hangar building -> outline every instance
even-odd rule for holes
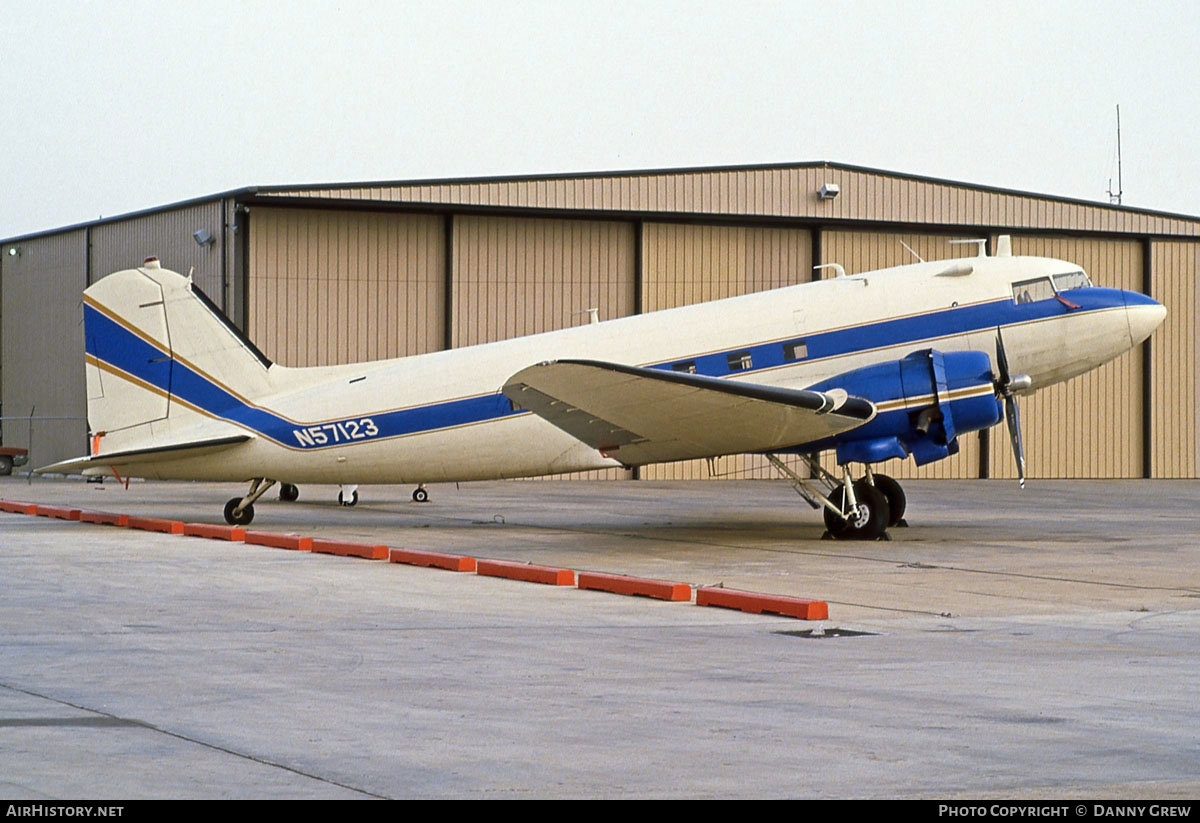
[[[851,273],[914,261],[902,242],[927,260],[972,255],[975,247],[947,241],[1013,235],[1013,253],[1057,257],[1080,263],[1098,285],[1143,291],[1168,306],[1168,319],[1149,341],[1112,364],[1024,400],[1021,414],[1031,478],[1197,478],[1197,333],[1200,218],[980,186],[828,162],[494,178],[246,188],[140,212],[0,241],[0,397],[5,445],[31,447],[31,464],[43,465],[88,451],[80,291],[103,276],[157,255],[165,267],[187,274],[275,361],[294,367],[411,355],[586,323],[593,308],[601,320],[808,281],[818,264],[839,263]],[[885,470],[898,477],[1013,477],[1016,471],[1003,428],[964,437],[959,455],[922,468],[893,462]],[[666,479],[774,476],[760,457],[732,457],[596,473],[590,476]]]

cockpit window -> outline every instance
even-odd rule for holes
[[[1088,287],[1093,285],[1086,273],[1080,270],[1078,271],[1053,275],[1053,283],[1056,291],[1061,292],[1073,289]]]
[[[1049,277],[1035,279],[1016,282],[1012,284],[1014,302],[1019,305],[1052,298],[1056,295]]]

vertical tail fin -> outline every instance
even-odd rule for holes
[[[133,449],[170,440],[212,419],[213,415],[229,405],[262,396],[269,387],[267,373],[272,364],[189,279],[161,267],[153,257],[140,268],[113,273],[84,291],[84,306],[88,420],[92,435],[92,454]]]

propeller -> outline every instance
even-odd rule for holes
[[[1001,330],[997,327],[997,363],[999,375],[995,384],[997,394],[1003,398],[1005,403],[1005,415],[1011,443],[1017,466],[1020,487],[1025,488],[1025,460],[1020,428],[1019,410],[1016,398],[1016,394],[1029,388],[1033,382],[1028,375],[1010,376],[1009,366]]]

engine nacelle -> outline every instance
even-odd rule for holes
[[[871,400],[877,406],[877,416],[864,426],[834,438],[838,463],[858,462],[869,463],[911,455],[919,466],[947,457],[958,452],[957,434],[985,429],[999,422],[1003,415],[1002,402],[996,397],[989,355],[979,351],[944,353],[930,348],[910,354],[902,359],[850,371],[808,387],[814,390],[844,389],[848,394]]]

